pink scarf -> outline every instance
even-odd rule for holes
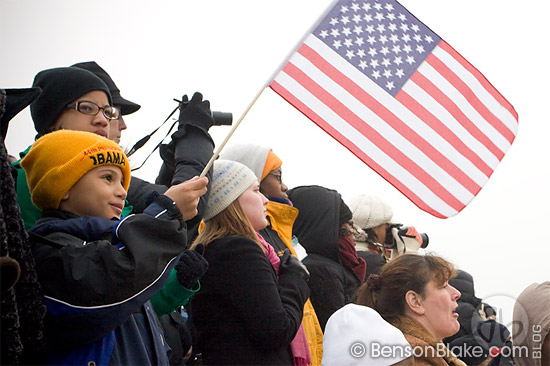
[[[304,366],[311,365],[312,361],[309,347],[303,326],[301,323],[294,339],[290,343],[291,354],[292,352],[294,366]],[[266,249],[266,255],[273,267],[278,277],[280,265],[280,259],[277,255],[274,249],[270,244],[266,242],[260,234],[257,234],[260,241]]]

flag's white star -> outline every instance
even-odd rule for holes
[[[400,26],[400,29],[404,32],[408,31],[409,29],[408,25],[406,23],[402,23]]]
[[[361,58],[365,57],[366,55],[365,51],[363,49],[359,49],[357,52],[357,56],[359,56]]]
[[[340,10],[342,13],[345,13],[349,11],[348,7],[346,6],[342,6]]]
[[[374,26],[373,25],[369,25],[366,27],[366,31],[371,34],[374,32],[375,32]]]
[[[410,42],[411,39],[409,35],[408,34],[404,34],[401,38],[405,43]]]
[[[376,3],[374,6],[375,9],[378,10],[382,10],[383,7],[382,6],[380,3]]]
[[[337,49],[339,49],[341,46],[341,41],[337,40],[336,39],[333,43],[333,47]]]
[[[354,30],[352,31],[357,35],[358,35],[364,32],[363,31],[363,30],[361,26],[355,26]]]
[[[406,17],[404,14],[400,13],[398,17],[400,20],[404,22],[404,20],[405,22],[407,18]]]
[[[386,88],[389,90],[391,90],[395,88],[394,83],[390,81],[388,81],[387,85],[386,83]]]
[[[369,14],[365,14],[364,16],[364,20],[367,22],[371,22],[373,19],[371,15]]]
[[[340,20],[344,25],[345,25],[350,22],[349,17],[347,16],[342,16]]]
[[[392,49],[392,52],[396,53],[394,54],[399,54],[401,51],[401,49],[399,45],[394,45]]]
[[[339,21],[335,18],[331,18],[330,22],[328,23],[331,24],[333,26],[337,24],[338,22]]]
[[[370,48],[369,49],[368,54],[372,57],[374,57],[377,53],[376,49],[372,47]]]
[[[322,30],[319,34],[319,36],[323,38],[323,39],[327,37],[328,36],[328,32],[326,30]]]
[[[393,62],[395,63],[393,64],[399,65],[403,63],[402,58],[401,56],[397,56],[398,57],[395,57]]]
[[[353,2],[351,7],[354,12],[358,12],[356,11],[360,10],[360,7],[355,3],[354,4]]]
[[[418,45],[416,48],[416,51],[421,54],[421,53],[425,53],[423,52],[425,51],[423,46],[422,45]]]
[[[388,47],[382,47],[380,52],[385,56],[390,52]]]
[[[388,42],[387,36],[383,35],[381,36],[380,36],[379,40],[382,44],[386,44],[384,43]]]
[[[417,34],[413,36],[413,39],[417,42],[421,42],[422,38],[421,35]]]
[[[411,27],[411,28],[414,32],[418,32],[420,29],[418,25],[417,24],[413,24]]]
[[[362,7],[364,11],[365,10],[367,12],[371,9],[373,8],[371,7],[370,3],[364,3]]]
[[[362,37],[356,37],[355,43],[360,47],[364,44],[364,41]]]
[[[338,30],[339,29],[333,28],[330,33],[333,37],[338,37],[340,34]]]
[[[344,45],[349,48],[353,46],[353,42],[350,38],[346,38],[344,42]]]
[[[391,64],[390,60],[387,58],[383,58],[382,65],[386,67],[389,67]]]
[[[388,4],[385,5],[385,7],[387,11],[391,11],[395,9],[394,8],[393,5],[388,3]]]
[[[382,21],[384,19],[384,15],[381,13],[376,13],[375,18],[376,19],[379,21]]]
[[[394,23],[390,23],[388,27],[388,28],[391,32],[395,32],[397,29],[397,27]]]
[[[380,72],[376,70],[370,75],[376,79],[380,78]]]
[[[397,76],[400,78],[401,78],[405,75],[403,71],[403,69],[397,69],[396,73],[394,74]]]
[[[391,71],[389,69],[385,69],[384,73],[383,74],[386,78],[390,78],[392,75]]]
[[[425,38],[425,41],[429,43],[430,43],[434,42],[433,38],[431,36],[427,35]]]
[[[346,53],[346,57],[347,57],[351,60],[355,55],[354,56],[354,51],[352,50],[348,50]]]
[[[415,61],[414,57],[410,56],[407,56],[406,62],[408,62],[411,66]]]
[[[349,27],[344,27],[342,31],[342,32],[346,37],[350,35],[351,33],[351,31]]]
[[[369,36],[367,40],[367,41],[370,45],[374,45],[372,44],[376,43],[375,37],[373,36]]]
[[[357,24],[361,22],[361,15],[357,14],[354,15],[352,20]]]
[[[395,34],[392,34],[390,37],[390,39],[394,44],[398,42],[399,41],[399,37]]]
[[[412,50],[412,49],[410,45],[406,45],[403,47],[403,51],[407,53],[407,54],[413,51]]]
[[[388,13],[386,16],[386,18],[390,20],[391,21],[395,20],[396,18],[395,14],[393,13]]]
[[[385,25],[383,24],[379,24],[376,29],[381,33],[383,33],[385,30]]]
[[[364,60],[362,60],[359,64],[359,68],[360,66],[363,70],[368,67],[368,65],[366,61]]]
[[[370,65],[374,68],[378,67],[379,65],[378,61],[376,59],[372,59],[370,63]]]

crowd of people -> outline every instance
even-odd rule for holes
[[[512,332],[498,320],[492,307],[475,296],[473,277],[437,255],[419,252],[428,238],[392,221],[392,207],[381,198],[363,193],[346,203],[337,190],[317,185],[288,188],[282,180],[282,161],[271,148],[252,144],[228,145],[204,177],[199,177],[214,154],[214,142],[208,131],[214,123],[209,102],[198,92],[180,102],[177,129],[159,151],[163,161],[154,184],[133,176],[126,152],[118,144],[127,125],[123,117],[139,110],[141,106],[124,98],[109,74],[94,61],[39,71],[29,89],[0,89],[1,147],[1,314],[2,364],[95,365],[344,365],[550,365],[550,282],[529,286],[517,299]],[[7,153],[4,143],[10,119],[29,105],[36,132],[34,142],[29,135],[29,147],[16,158]],[[526,347],[517,354],[508,351]]]

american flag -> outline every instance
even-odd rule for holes
[[[483,75],[450,46],[398,3],[392,0],[362,1],[343,0],[337,2],[303,42],[270,84],[271,88],[308,117],[399,190],[421,209],[438,217],[445,218],[457,214],[473,199],[487,181],[517,135],[518,117],[514,109],[486,79]]]

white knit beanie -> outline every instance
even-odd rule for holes
[[[268,154],[272,149],[268,147],[264,147],[252,144],[237,144],[224,149],[220,156],[221,159],[237,161],[250,168],[257,178],[260,180],[265,166]]]
[[[368,229],[373,228],[385,223],[390,223],[393,213],[392,208],[384,201],[378,197],[367,195],[359,195],[350,200],[348,205],[353,215],[353,222],[361,228],[364,229]]]
[[[226,160],[216,160],[214,163],[214,168],[210,193],[205,213],[203,219],[205,222],[216,216],[226,208],[254,183],[259,181],[252,171],[244,165],[238,162]]]

